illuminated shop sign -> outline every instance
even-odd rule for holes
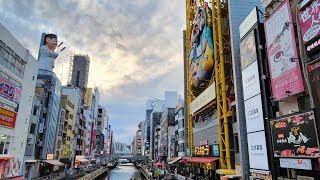
[[[1,96],[6,98],[12,101],[19,103],[21,95],[21,88],[18,87],[14,85],[2,77],[0,75],[0,94]]]
[[[210,156],[211,154],[211,146],[209,145],[204,145],[202,146],[194,147],[194,152],[193,150],[194,156]]]
[[[0,107],[0,126],[4,126],[12,128],[15,128],[16,120],[17,113],[11,111]]]
[[[274,152],[274,156],[319,156],[319,149],[316,131],[315,128],[315,116],[313,111],[309,111],[302,113],[293,115],[277,119],[270,122],[271,126]]]

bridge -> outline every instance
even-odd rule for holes
[[[127,154],[129,155],[95,155],[95,156],[96,159],[100,158],[101,160],[108,161],[113,160],[126,159],[130,161],[130,162],[141,161],[145,161],[149,159],[149,156],[137,155],[131,155]]]

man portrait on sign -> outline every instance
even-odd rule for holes
[[[52,71],[55,65],[55,60],[59,54],[53,51],[56,49],[57,45],[57,35],[53,34],[46,34],[44,44],[43,43],[40,47],[39,54],[39,69],[47,70],[48,71]]]

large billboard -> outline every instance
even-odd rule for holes
[[[285,0],[273,14],[264,22],[268,57],[271,80],[273,99],[278,100],[283,99],[289,95],[293,95],[302,92],[304,89],[299,63],[296,47],[295,37],[290,5],[289,0]]]
[[[253,61],[257,60],[257,56],[255,38],[255,34],[253,29],[239,44],[240,48],[241,62],[241,69],[243,70],[250,65]]]
[[[314,156],[319,157],[319,147],[317,137],[315,120],[315,116],[313,111],[309,111],[302,113],[288,116],[277,119],[271,121],[271,126],[274,154],[275,157],[284,156]]]
[[[207,80],[211,79],[213,68],[214,62],[213,57],[214,49],[213,51],[212,30],[211,10],[206,3],[206,5],[197,8],[194,19],[194,24],[191,31],[190,44],[189,55],[188,59],[189,63],[190,72],[189,72],[192,79],[192,86],[195,87],[199,86],[201,80]]]

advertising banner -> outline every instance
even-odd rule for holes
[[[190,107],[190,112],[192,115],[197,111],[216,98],[215,83],[212,83],[209,87],[202,92],[198,97],[191,102]]]
[[[259,74],[258,67],[258,62],[256,61],[253,63],[245,69],[242,72],[243,90],[244,100],[246,100],[256,95],[261,93],[260,86]]]
[[[204,4],[203,6],[197,8],[195,13],[194,20],[194,24],[193,24],[190,36],[190,49],[187,49],[189,57],[187,57],[188,61],[189,68],[189,72],[192,80],[192,86],[197,87],[202,81],[211,79],[212,74],[214,65],[213,54],[214,53],[212,35],[212,26],[211,17],[212,11],[209,6]]]
[[[16,120],[17,113],[14,112],[3,108],[1,106],[0,108],[0,126],[5,126],[11,128],[15,128]]]
[[[308,42],[320,34],[320,19],[319,15],[320,9],[320,0],[314,0],[311,4],[300,10],[298,14],[299,18],[300,25],[302,38],[304,43],[306,43]]]
[[[85,98],[85,107],[89,108],[90,106],[91,108],[92,96],[92,88],[88,88],[86,89]]]
[[[250,65],[253,61],[257,60],[256,46],[255,39],[255,34],[253,29],[240,43],[239,46],[240,46],[241,64],[241,69],[243,70]]]
[[[312,166],[311,161],[310,159],[297,159],[285,158],[281,158],[279,159],[280,163],[280,167],[285,168],[295,169],[299,169],[312,170]]]
[[[309,76],[311,89],[312,89],[313,100],[315,105],[315,108],[318,110],[320,110],[320,61],[318,60],[308,65]]]
[[[290,5],[289,1],[285,0],[273,14],[264,22],[268,57],[270,71],[273,99],[278,100],[283,99],[289,95],[293,95],[302,92],[304,89],[300,68],[296,47],[295,37]]]
[[[270,122],[271,126],[274,154],[275,157],[284,156],[314,156],[319,157],[319,149],[316,130],[314,111],[310,111],[302,113],[293,115],[277,119]]]
[[[269,170],[268,162],[268,158],[267,151],[265,135],[265,131],[261,131],[259,132],[258,132],[247,134],[248,140],[249,157],[250,165],[250,169],[256,169],[265,170]]]
[[[19,103],[21,95],[21,88],[20,88],[13,84],[8,81],[2,77],[0,75],[0,95],[3,97],[15,102]]]
[[[247,129],[247,133],[249,133],[264,130],[264,123],[262,105],[261,94],[258,95],[245,101],[246,122]]]
[[[240,35],[240,39],[255,25],[258,21],[258,12],[257,7],[254,7],[254,8],[245,19],[240,25],[239,28]]]

